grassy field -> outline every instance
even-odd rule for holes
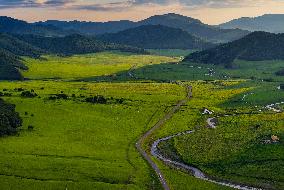
[[[224,84],[220,83],[218,84],[214,83],[208,84],[207,83],[193,83],[194,95],[192,100],[165,125],[163,129],[156,133],[157,136],[154,139],[187,130],[196,129],[195,133],[177,138],[160,147],[166,154],[170,154],[174,153],[179,159],[196,166],[200,168],[212,177],[260,186],[270,189],[282,189],[284,186],[283,155],[284,146],[283,141],[277,143],[265,144],[265,141],[270,139],[273,134],[283,140],[284,132],[283,128],[284,114],[280,113],[276,114],[262,107],[242,106],[236,107],[229,104],[230,100],[235,96],[249,92],[251,89],[246,87],[234,88],[230,85],[236,86],[235,82]],[[202,111],[205,107],[214,111],[214,116],[221,116],[218,120],[218,125],[217,129],[210,129],[206,127],[206,119],[213,116],[202,115]],[[262,109],[261,113],[258,109]]]
[[[147,84],[97,84],[62,82],[46,82],[37,81],[33,82],[19,82],[15,83],[5,82],[0,82],[0,89],[7,89],[12,96],[4,99],[17,105],[17,110],[24,119],[24,125],[18,136],[1,138],[0,149],[0,173],[1,189],[66,189],[104,189],[154,189],[160,187],[151,170],[146,163],[139,155],[134,145],[139,136],[151,127],[163,112],[165,108],[185,95],[182,88],[176,85],[151,83]],[[104,104],[93,104],[84,102],[82,96],[98,95],[97,94],[107,97],[124,98],[125,102],[121,104],[114,103]],[[20,92],[15,92],[15,88],[33,89],[40,97],[32,98],[20,98]],[[69,100],[48,100],[51,94],[61,93],[61,91],[70,96]],[[29,125],[34,126],[34,130],[28,130]],[[74,93],[76,97],[70,97]]]
[[[284,82],[284,76],[278,76],[274,73],[283,69],[283,61],[265,61],[253,62],[237,60],[234,64],[234,69],[226,69],[222,66],[218,66],[210,64],[199,64],[187,62],[179,62],[167,63],[151,65],[147,65],[143,67],[132,70],[133,75],[140,79],[145,79],[161,81],[170,80],[184,80],[188,81],[195,80],[215,80],[246,79],[258,81],[275,82]],[[125,72],[119,72],[116,76],[124,76],[125,81]]]
[[[139,137],[152,127],[177,101],[185,98],[185,87],[169,82],[179,80],[193,87],[193,98],[160,129],[156,131],[145,143],[146,151],[156,139],[192,129],[197,131],[193,134],[179,137],[160,145],[161,151],[174,158],[199,167],[211,176],[222,179],[260,186],[270,189],[282,189],[284,180],[283,161],[284,115],[265,108],[269,104],[284,101],[284,91],[277,89],[284,79],[274,73],[282,68],[283,62],[279,61],[263,62],[251,62],[235,61],[236,68],[228,70],[218,66],[189,63],[177,63],[187,51],[159,50],[151,53],[162,55],[138,55],[115,52],[107,52],[69,57],[45,56],[40,59],[24,59],[29,71],[22,71],[24,76],[31,79],[23,82],[0,82],[0,91],[12,96],[3,96],[5,100],[16,105],[17,110],[23,118],[24,124],[17,136],[0,137],[0,189],[10,190],[23,189],[151,189],[162,189],[153,171],[135,149],[135,144]],[[155,159],[172,189],[219,190],[231,189],[196,179],[188,174],[169,167]],[[108,103],[96,104],[86,102],[86,98],[99,95],[106,97]],[[206,129],[206,118],[219,116],[217,129]],[[23,90],[36,92],[38,96],[33,98],[20,97]],[[270,139],[271,135],[277,135],[280,139],[279,143],[265,144],[263,142]],[[202,114],[204,107],[215,112],[212,116]],[[53,99],[67,94],[67,99]],[[276,106],[283,109],[284,104]]]
[[[104,76],[113,75],[118,72],[126,71],[133,67],[137,68],[148,65],[157,64],[174,61],[178,60],[175,58],[171,58],[162,56],[150,55],[139,55],[123,53],[115,52],[104,52],[100,53],[85,55],[79,55],[68,57],[59,57],[50,55],[42,57],[42,59],[24,58],[25,64],[30,69],[22,72],[25,77],[31,79],[58,79],[73,80],[83,78],[98,76]]]

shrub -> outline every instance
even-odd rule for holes
[[[50,95],[49,100],[63,99],[66,100],[68,99],[68,95],[64,94],[55,94],[51,96]]]
[[[28,127],[29,132],[30,131],[34,130],[34,126],[30,125]]]
[[[15,134],[17,132],[17,128],[19,128],[22,124],[22,120],[17,112],[15,112],[15,105],[10,104],[6,103],[1,99],[0,100],[0,136]]]
[[[25,91],[21,93],[21,97],[29,98],[33,98],[37,96],[39,96],[35,93],[30,91]]]
[[[107,99],[104,97],[100,95],[96,95],[98,96],[90,97],[86,98],[86,102],[98,104],[106,104],[107,103]]]

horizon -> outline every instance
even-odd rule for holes
[[[23,19],[10,16],[6,15],[1,15],[0,13],[0,17],[8,17],[19,20],[24,21],[28,23],[44,22],[47,21],[63,21],[70,22],[74,21],[85,22],[96,22],[105,23],[109,22],[124,21],[138,22],[149,18],[155,16],[165,15],[170,14],[175,14],[200,20],[201,22],[205,24],[209,24],[210,23],[206,23],[201,20],[197,18],[181,14],[173,12],[167,12],[169,13],[160,14],[156,14],[143,18],[142,18],[138,20],[125,19],[115,20],[100,21],[92,20],[87,20],[69,19],[71,20],[65,19],[53,19],[37,20],[31,21]],[[254,18],[261,17],[267,15],[284,15],[284,13],[282,14],[264,13],[266,14],[258,15],[251,17],[243,16],[236,18],[220,23],[218,24],[222,24],[230,21],[239,19],[244,18]],[[218,25],[217,23],[216,25]]]
[[[20,0],[12,1],[0,0],[0,16],[7,16],[32,23],[33,22],[51,20],[71,21],[75,20],[79,21],[100,22],[117,21],[122,20],[139,21],[155,15],[161,15],[169,13],[174,13],[198,19],[204,23],[212,25],[215,25],[227,22],[231,20],[246,17],[256,17],[268,14],[283,14],[284,1],[280,0],[268,0],[264,2],[263,0],[251,0],[247,1],[241,0],[226,0],[222,1],[216,0],[199,0],[195,1],[175,0],[105,0],[56,0]]]

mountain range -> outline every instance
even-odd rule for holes
[[[243,30],[256,31],[264,31],[274,33],[284,33],[284,14],[267,14],[257,17],[244,17],[227,22],[218,26],[221,28],[226,29],[234,29],[238,28]]]
[[[78,32],[82,34],[93,35],[99,35],[107,33],[115,33],[132,28],[134,28],[145,25],[160,25],[167,26],[172,28],[181,29],[195,36],[207,41],[216,43],[220,43],[232,41],[240,38],[248,34],[250,32],[244,30],[236,29],[220,29],[219,27],[207,25],[203,23],[199,20],[193,18],[180,15],[178,14],[171,13],[163,15],[156,15],[140,21],[136,22],[124,20],[122,21],[100,22],[95,22],[65,21],[60,21],[52,20],[41,22],[34,23],[34,25],[46,27],[51,26],[65,30],[69,31],[74,31]]]

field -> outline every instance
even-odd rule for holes
[[[23,71],[23,75],[27,78],[32,79],[56,79],[73,80],[97,76],[104,76],[113,75],[121,71],[127,71],[133,67],[138,68],[143,66],[162,63],[167,62],[176,61],[176,58],[171,58],[162,56],[142,55],[138,55],[125,53],[115,52],[104,52],[102,53],[91,54],[85,55],[78,55],[67,57],[61,57],[50,55],[44,56],[40,59],[25,58],[25,64],[28,66],[29,70]]]
[[[0,148],[1,162],[1,189],[32,189],[63,189],[67,187],[71,189],[92,189],[96,188],[103,189],[137,189],[154,188],[160,185],[154,180],[150,169],[137,152],[134,145],[139,136],[150,127],[152,123],[156,121],[165,108],[184,96],[183,89],[176,85],[151,83],[147,84],[97,84],[62,82],[46,82],[37,81],[33,82],[19,82],[15,83],[5,82],[0,83],[0,89],[6,89],[14,95],[5,99],[9,102],[16,104],[17,108],[24,120],[24,125],[18,136],[2,138]],[[125,102],[121,104],[113,103],[105,104],[93,104],[84,102],[82,96],[98,95],[97,94],[107,97],[124,98]],[[19,92],[14,92],[15,88],[33,89],[41,98],[21,98]],[[48,100],[51,94],[61,93],[62,91],[70,96],[69,100]],[[34,130],[28,130],[28,126],[33,126]],[[71,94],[75,94],[75,98],[71,98]]]
[[[213,178],[272,189],[280,189],[284,187],[283,155],[284,123],[283,104],[272,105],[272,108],[279,109],[279,113],[267,107],[267,105],[284,101],[284,91],[278,88],[284,81],[283,77],[274,74],[282,68],[283,62],[279,61],[265,62],[251,62],[235,61],[236,68],[228,70],[218,66],[179,62],[181,56],[188,52],[183,50],[152,51],[152,55],[140,55],[111,52],[65,57],[47,55],[39,59],[23,58],[29,70],[21,72],[27,80],[20,82],[0,81],[0,92],[10,94],[3,97],[7,102],[14,103],[25,123],[16,136],[0,137],[0,189],[10,190],[24,189],[161,189],[158,179],[153,170],[136,150],[135,144],[140,137],[151,128],[180,100],[185,99],[187,90],[178,81],[193,87],[193,97],[160,128],[155,131],[142,145],[148,153],[153,142],[158,139],[188,130],[196,130],[193,134],[180,136],[159,145],[159,149],[162,153],[176,160],[196,166]],[[158,159],[152,157],[163,173],[171,189],[222,190],[232,189],[194,178],[189,174],[166,165]],[[207,128],[206,121],[209,117],[214,117],[218,120],[216,129]],[[21,96],[23,91],[37,93],[36,97],[30,98]],[[271,139],[272,134],[281,139],[276,143],[264,143]],[[93,102],[95,97],[104,97],[105,102]],[[206,109],[214,111],[212,115],[201,114]]]
[[[284,186],[283,181],[284,177],[283,164],[284,146],[283,142],[266,144],[265,142],[270,140],[272,135],[276,135],[279,139],[283,139],[284,135],[283,125],[284,117],[284,113],[275,113],[265,108],[260,104],[255,104],[255,106],[242,106],[241,100],[238,108],[235,101],[232,107],[230,102],[234,96],[241,94],[245,94],[251,90],[250,88],[231,88],[225,87],[221,84],[217,85],[197,83],[192,83],[194,87],[198,87],[192,100],[165,125],[163,129],[158,132],[155,139],[188,130],[195,129],[195,133],[175,138],[174,141],[170,141],[160,147],[163,152],[175,158],[200,168],[210,176],[224,180],[239,182],[245,184],[251,184],[269,189],[282,189]],[[216,117],[219,116],[218,121],[218,127],[214,129],[207,128],[206,119],[209,117]],[[202,114],[204,108],[214,111],[214,115],[212,116]]]

